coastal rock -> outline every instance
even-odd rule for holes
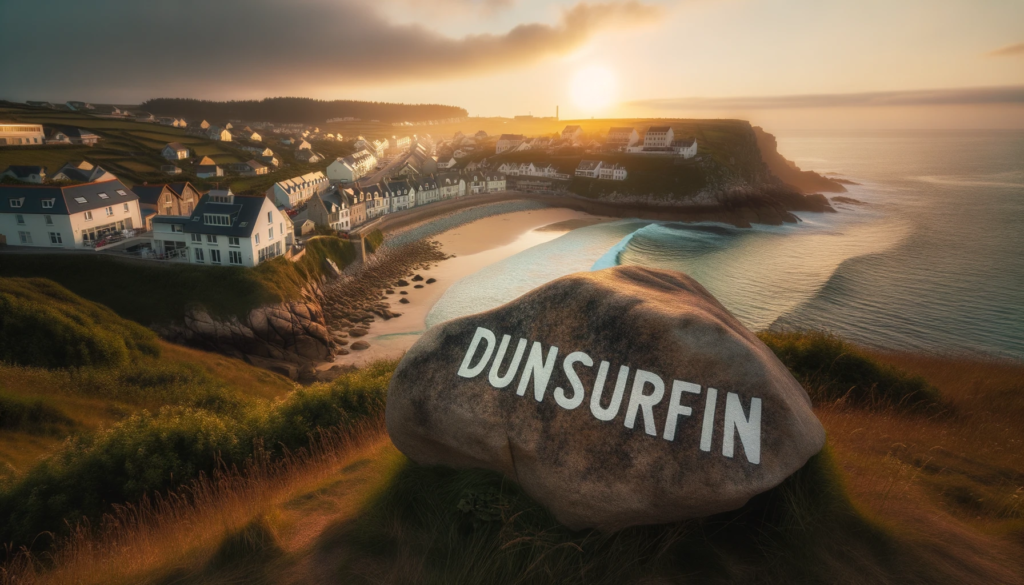
[[[814,414],[807,394],[773,353],[695,281],[677,272],[622,266],[605,270],[575,274],[558,279],[494,310],[449,321],[432,328],[409,350],[391,378],[385,419],[392,442],[418,464],[497,470],[512,479],[570,528],[612,531],[633,525],[654,524],[710,515],[742,507],[751,497],[778,485],[822,448],[826,434]]]
[[[403,279],[397,280],[396,287],[405,287],[409,285],[409,282]]]
[[[427,285],[428,284],[432,284],[436,282],[436,279],[434,278],[430,278],[425,281]]]
[[[364,336],[368,334],[368,330],[361,328],[353,328],[349,330],[349,335],[353,337],[360,337]]]
[[[399,302],[402,304],[408,304],[411,302],[407,299],[409,298],[402,297],[404,298],[400,298]]]
[[[424,280],[422,276],[418,274],[414,275],[411,280],[414,282],[418,282]]]
[[[424,288],[424,285],[418,284],[413,286],[415,287],[413,288],[420,289]]]
[[[368,342],[360,340],[355,342],[350,346],[352,350],[364,350],[369,348],[371,346]]]
[[[403,295],[407,295],[408,293],[409,292],[402,290],[404,291],[400,291],[400,294]]]

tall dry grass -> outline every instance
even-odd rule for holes
[[[273,458],[261,445],[256,445],[256,454],[244,469],[222,467],[211,476],[203,476],[179,489],[163,494],[154,494],[135,504],[119,506],[95,527],[85,524],[75,527],[70,534],[57,540],[51,551],[40,555],[24,550],[7,550],[8,562],[0,568],[0,585],[37,585],[142,583],[160,577],[153,572],[172,567],[184,574],[200,570],[201,566],[228,536],[244,529],[295,491],[323,481],[386,436],[382,417],[350,427],[321,431],[310,437],[309,447]]]

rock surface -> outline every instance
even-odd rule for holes
[[[446,322],[431,329],[409,350],[394,374],[389,390],[386,417],[390,438],[398,448],[417,463],[498,470],[516,481],[568,527],[613,531],[632,525],[664,523],[737,509],[755,495],[778,485],[823,447],[825,434],[804,391],[773,353],[696,282],[681,273],[630,267],[618,267],[563,277],[494,310]]]

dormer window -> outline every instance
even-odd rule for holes
[[[101,199],[107,199],[110,197],[105,193],[99,193],[98,196]]]
[[[204,222],[206,225],[229,226],[231,225],[231,220],[229,215],[221,214],[204,214]]]
[[[127,195],[126,191],[122,190],[116,190],[116,193],[120,196],[127,196]]]
[[[15,208],[20,208],[22,207],[24,202],[24,198],[19,198],[17,199],[11,199],[10,202],[10,207]]]
[[[49,199],[43,199],[41,202],[42,208],[46,209],[50,209],[54,207],[55,199],[53,198]]]

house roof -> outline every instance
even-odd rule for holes
[[[601,161],[589,160],[583,160],[578,164],[577,170],[590,171],[596,170],[601,163]]]
[[[5,213],[38,214],[67,215],[101,208],[116,204],[139,200],[137,195],[117,180],[96,182],[70,186],[36,186],[0,185],[0,212]],[[22,206],[13,209],[10,203],[11,199],[22,199]],[[52,207],[43,207],[43,201],[53,199]]]
[[[33,175],[45,176],[46,172],[46,167],[38,166],[10,165],[4,170],[2,174],[5,174],[9,172],[15,176],[13,177],[20,179],[27,178]]]
[[[103,181],[116,180],[115,176],[100,167],[95,167],[85,161],[77,165],[67,164],[52,176],[56,177],[62,174],[72,181],[86,183]]]
[[[609,129],[609,134],[625,133],[627,134],[632,133],[635,129],[632,127],[613,127]]]
[[[100,138],[96,134],[91,131],[73,126],[59,125],[53,125],[47,124],[46,127],[53,128],[58,130],[70,138],[75,138],[79,139],[88,138]]]
[[[652,126],[646,131],[651,132],[667,132],[672,128],[669,126]]]
[[[196,164],[201,165],[216,165],[215,161],[208,156],[205,156]]]
[[[524,136],[520,134],[503,134],[499,137],[499,141],[521,141],[526,140]]]
[[[696,139],[692,137],[688,138],[680,139],[672,141],[673,146],[678,146],[686,148],[692,146],[696,141]]]
[[[140,203],[150,205],[156,205],[167,186],[163,184],[156,185],[148,185],[136,186],[133,190],[138,197]]]
[[[578,125],[568,125],[563,129],[563,133],[571,131],[575,132],[573,131],[581,130],[581,127]]]
[[[210,200],[210,193],[202,197],[191,215],[184,224],[184,233],[192,233],[250,238],[260,218],[260,213],[266,200],[265,196],[234,196],[231,203],[224,203]],[[214,214],[229,215],[231,219],[231,225],[208,225],[203,219],[204,214]],[[179,223],[162,219],[169,216],[159,216],[152,221],[156,223]]]
[[[174,142],[166,144],[165,148],[169,147],[177,151],[186,151],[189,149],[185,145],[179,142]]]

